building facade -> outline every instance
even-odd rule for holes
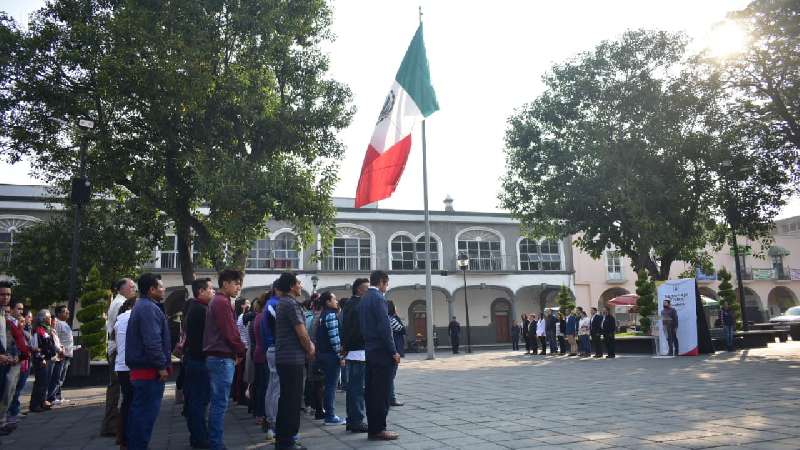
[[[607,301],[619,295],[635,292],[635,275],[628,260],[611,249],[596,261],[571,245],[571,236],[560,240],[527,238],[520,235],[519,223],[508,214],[455,211],[448,197],[443,211],[431,211],[431,255],[433,298],[433,317],[428,317],[425,305],[425,253],[423,211],[353,208],[353,199],[336,199],[336,237],[325,258],[317,258],[319,243],[308,249],[298,249],[295,235],[287,223],[269,222],[270,234],[254,242],[247,261],[243,297],[253,298],[264,292],[281,272],[290,270],[298,274],[307,296],[316,287],[317,291],[331,290],[339,297],[350,297],[352,281],[378,268],[390,274],[390,288],[386,296],[395,303],[398,313],[408,324],[408,341],[426,341],[427,320],[432,320],[441,344],[448,345],[447,325],[453,316],[466,326],[466,301],[469,306],[472,343],[479,345],[510,342],[511,324],[523,313],[539,313],[546,307],[556,305],[556,296],[561,286],[567,286],[579,306],[604,308]],[[774,245],[768,250],[768,259],[759,259],[751,254],[743,256],[748,320],[762,321],[797,304],[800,291],[800,217],[777,221]],[[26,227],[59,212],[58,206],[49,209],[47,202],[54,202],[44,186],[0,185],[0,259],[13,255],[14,235]],[[165,246],[155,250],[147,269],[160,273],[169,291],[182,289],[174,236],[167,227]],[[699,274],[700,292],[715,299],[718,280]],[[733,272],[733,258],[726,247],[714,257],[715,268],[725,267]],[[464,273],[457,268],[457,257],[462,251],[470,257],[469,269]],[[671,276],[676,276],[688,268],[682,263],[674,263]],[[740,241],[740,245],[757,251],[759,244]],[[213,276],[213,272],[197,269],[198,276]],[[613,311],[623,320],[629,319],[624,310]]]

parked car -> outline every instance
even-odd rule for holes
[[[792,340],[796,341],[800,340],[800,306],[796,306],[788,309],[782,315],[771,318],[770,323],[781,325],[788,325],[790,328],[790,333]]]

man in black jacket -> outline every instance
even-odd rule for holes
[[[452,351],[453,354],[459,354],[460,335],[461,327],[455,316],[453,316],[448,326],[448,333],[450,338]]]
[[[598,312],[597,308],[592,307],[591,311],[590,328],[591,344],[594,350],[594,358],[602,358],[603,354],[601,342],[601,338],[603,317]]]
[[[359,323],[359,306],[361,298],[367,290],[369,285],[369,280],[365,278],[357,278],[352,285],[352,296],[345,304],[342,311],[342,332],[341,336],[342,350],[345,356],[348,378],[346,400],[346,408],[347,414],[346,429],[354,433],[363,433],[368,431],[368,427],[364,422],[366,412],[364,395],[365,387],[365,346]]]
[[[522,324],[521,326],[522,338],[525,344],[526,351],[526,355],[530,354],[531,350],[529,339],[529,334],[528,336],[529,330],[530,322],[527,314],[522,314]]]
[[[609,312],[607,308],[603,310],[603,315],[601,324],[601,328],[606,346],[607,358],[615,358],[615,338],[616,324],[615,319]]]
[[[185,335],[183,365],[184,414],[190,435],[190,444],[192,448],[210,448],[208,437],[207,411],[210,400],[210,381],[208,371],[206,367],[206,357],[203,351],[203,340],[208,304],[215,295],[215,291],[210,278],[200,278],[192,281],[192,289],[193,297],[187,303],[183,328]]]
[[[546,334],[547,342],[550,348],[550,354],[551,356],[556,354],[558,350],[558,345],[556,335],[556,326],[558,321],[556,317],[552,312],[552,310],[548,308],[546,311]]]

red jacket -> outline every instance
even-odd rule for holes
[[[229,297],[218,292],[209,304],[205,324],[203,339],[203,350],[206,356],[212,356],[232,358],[244,355],[246,350],[244,343],[241,340],[235,321],[232,304]]]

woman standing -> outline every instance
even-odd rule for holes
[[[335,414],[335,395],[341,367],[344,361],[341,355],[341,342],[339,333],[338,304],[336,296],[330,292],[326,291],[319,296],[322,309],[316,331],[317,353],[318,363],[324,374],[324,392],[323,397],[324,425],[338,425],[345,422]]]
[[[546,355],[546,349],[547,345],[546,338],[546,321],[545,316],[546,315],[542,314],[536,323],[536,336],[541,349],[540,355]]]
[[[590,320],[587,315],[585,311],[580,311],[579,329],[578,333],[579,337],[580,348],[579,352],[581,357],[586,357],[590,356],[591,351],[590,346]]]
[[[253,414],[256,418],[256,423],[264,428],[265,408],[265,397],[269,372],[266,363],[266,350],[264,347],[263,335],[261,328],[263,316],[267,299],[271,297],[270,292],[262,294],[254,303],[253,308],[256,315],[250,326],[252,329],[251,337],[255,343],[252,353],[254,366],[254,382],[252,392]]]
[[[51,359],[56,356],[57,352],[51,330],[51,315],[48,309],[43,309],[38,311],[33,324],[32,337],[32,345],[35,350],[32,354],[33,370],[35,380],[30,401],[30,411],[38,413],[50,409],[51,405],[46,401],[46,397],[53,365]]]
[[[396,307],[392,301],[388,301],[388,311],[390,323],[397,353],[399,353],[401,358],[405,356],[404,352],[405,344],[406,328],[402,321],[396,312]],[[389,398],[390,406],[402,406],[403,404],[398,402],[395,393],[395,380],[397,372],[398,364],[392,364],[392,379],[389,392],[390,396]]]
[[[30,310],[25,309],[21,303],[17,303],[15,306],[16,313],[20,314],[18,326],[20,327],[29,350],[29,357],[21,362],[20,373],[15,392],[9,406],[7,423],[15,425],[18,423],[21,404],[19,398],[30,374],[33,370],[31,363],[31,355],[34,351],[32,344],[32,322],[33,318]]]
[[[512,351],[519,351],[519,341],[521,332],[521,328],[515,319],[512,324],[511,332],[512,336]]]
[[[115,370],[119,381],[122,400],[119,410],[117,429],[117,443],[122,449],[127,448],[127,438],[125,429],[132,399],[133,389],[130,378],[130,370],[125,363],[125,349],[127,328],[132,309],[135,299],[128,299],[120,306],[117,318],[114,327],[114,334],[117,352],[117,356],[114,369]]]

